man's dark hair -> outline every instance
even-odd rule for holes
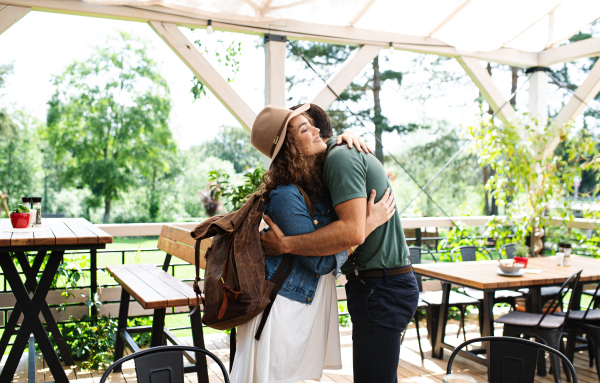
[[[310,104],[310,107],[305,113],[311,117],[314,122],[314,126],[320,130],[321,137],[326,137],[328,138],[333,136],[333,130],[331,120],[327,114],[322,108],[315,104]],[[292,110],[294,110],[305,104],[300,104],[290,108]]]

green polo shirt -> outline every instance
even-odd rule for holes
[[[368,199],[371,190],[376,189],[376,203],[382,198],[387,188],[391,186],[384,169],[382,165],[373,154],[368,154],[350,148],[346,145],[336,146],[336,138],[332,137],[327,142],[328,150],[324,170],[324,181],[331,195],[331,199],[334,206],[351,199],[364,197]],[[408,250],[398,210],[388,222],[374,230],[354,252],[360,270],[389,269],[408,265]],[[341,270],[345,274],[353,273],[354,267],[349,260],[343,266]]]

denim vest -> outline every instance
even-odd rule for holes
[[[324,226],[337,219],[329,198],[328,194],[323,196],[315,208],[315,225],[307,209],[303,198],[297,187],[293,185],[279,185],[276,189],[272,190],[269,197],[269,202],[266,206],[264,211],[282,231],[287,237],[311,232]],[[339,269],[348,257],[347,251],[334,255],[317,257],[292,255],[293,259],[291,273],[282,287],[279,294],[289,299],[308,304],[312,303],[320,276],[328,274],[335,270],[339,274]],[[266,279],[270,281],[279,266],[283,258],[282,256],[265,256],[266,268]]]

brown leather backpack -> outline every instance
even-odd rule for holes
[[[249,321],[265,310],[255,338],[258,340],[270,311],[271,306],[283,284],[291,272],[292,257],[286,254],[270,282],[265,279],[265,257],[260,240],[259,228],[265,205],[264,196],[255,192],[240,209],[234,212],[213,217],[201,223],[191,232],[191,236],[197,241],[195,254],[196,274],[194,289],[198,296],[202,295],[198,283],[200,279],[199,244],[204,238],[214,237],[211,245],[205,254],[206,264],[204,279],[204,296],[202,300],[205,311],[201,321],[207,326],[220,330],[230,329]],[[302,189],[298,187],[307,203],[309,198]],[[197,305],[192,312],[198,309]]]

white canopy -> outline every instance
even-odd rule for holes
[[[522,51],[537,52],[561,43],[595,20],[600,17],[600,0],[355,0],[83,0],[90,4],[123,5],[146,8],[158,6],[191,13],[206,18],[237,20],[241,22],[273,22],[275,26],[287,20],[326,26],[347,26],[362,30],[375,31],[407,36],[432,38],[466,52],[486,52],[502,48],[514,48]],[[314,34],[322,36],[323,32],[319,30]]]

